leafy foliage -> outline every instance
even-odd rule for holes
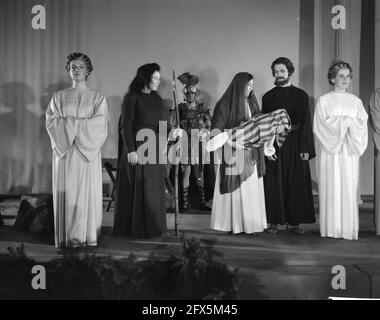
[[[181,236],[182,249],[179,254],[174,254],[165,259],[160,258],[151,253],[146,260],[139,260],[133,253],[123,259],[116,259],[109,256],[98,256],[91,249],[84,247],[62,250],[62,258],[52,260],[46,263],[40,263],[46,267],[46,290],[33,290],[30,285],[32,277],[31,270],[36,263],[26,256],[23,243],[20,248],[9,249],[9,255],[0,255],[0,299],[28,298],[33,299],[237,299],[237,270],[230,271],[226,265],[213,259],[222,255],[213,248],[217,240],[188,238]]]

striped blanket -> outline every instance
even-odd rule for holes
[[[230,139],[234,142],[238,141],[248,149],[251,148],[255,148],[263,146],[266,142],[272,139],[275,134],[276,136],[277,145],[281,147],[285,141],[288,133],[291,127],[291,123],[288,113],[283,109],[279,109],[270,113],[264,114],[260,114],[232,129],[229,134]]]

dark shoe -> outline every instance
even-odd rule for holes
[[[228,234],[231,235],[237,236],[238,235],[243,234],[241,233],[233,233],[233,231],[229,231]]]
[[[292,232],[296,234],[299,234],[300,235],[305,233],[305,231],[299,227],[294,227],[290,229],[291,231]]]
[[[211,211],[211,208],[206,205],[203,205],[201,204],[198,209],[201,211]]]
[[[270,224],[269,228],[265,229],[265,232],[273,234],[276,234],[278,232],[278,228],[277,225],[273,224]]]
[[[188,210],[189,204],[189,187],[185,188],[183,188],[182,197],[182,202],[180,210],[181,211],[183,212]]]
[[[256,232],[252,232],[254,233],[247,233],[247,235],[252,236],[258,236],[258,233]]]

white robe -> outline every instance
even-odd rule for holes
[[[243,182],[238,189],[230,193],[221,194],[219,186],[220,184],[220,171],[218,167],[214,193],[211,217],[211,228],[216,230],[225,231],[231,231],[234,233],[254,233],[264,231],[267,227],[263,180],[263,178],[258,178],[257,173],[257,168],[255,168],[255,172]]]
[[[218,166],[213,198],[211,217],[211,228],[220,231],[231,231],[234,233],[253,233],[262,232],[267,228],[267,224],[264,191],[263,178],[258,178],[257,171],[257,166],[255,166],[255,172],[244,181],[243,181],[239,188],[230,193],[220,194],[220,170]],[[275,151],[273,146],[275,135],[271,140],[264,144],[264,151],[265,155],[273,155]],[[250,109],[248,109],[250,119],[251,117]]]
[[[102,170],[100,150],[107,136],[107,107],[106,98],[100,93],[91,89],[80,90],[71,88],[54,93],[46,112],[46,127],[50,137],[53,151],[53,195],[55,226],[55,246],[75,246],[80,244],[97,245],[97,239],[99,235],[102,221]]]
[[[358,203],[359,159],[366,149],[368,137],[367,122],[368,116],[360,99],[354,94],[330,92],[320,97],[317,104],[314,117],[314,132],[321,145],[321,149],[318,153],[318,177],[319,199],[320,233],[322,237],[342,238],[352,240],[358,239],[359,224]]]
[[[376,235],[380,235],[380,87],[373,94],[370,100],[369,107],[370,105],[370,111],[371,119],[370,123],[372,127],[372,135],[375,147],[375,193],[374,197],[375,197],[374,201],[375,205],[375,221]]]

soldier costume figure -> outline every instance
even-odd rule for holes
[[[178,107],[179,108],[180,126],[187,133],[188,141],[188,153],[187,162],[181,161],[182,181],[182,189],[183,187],[181,206],[181,211],[186,211],[189,207],[189,180],[192,167],[196,181],[197,193],[200,201],[200,205],[199,209],[204,210],[212,210],[205,204],[204,183],[204,177],[203,172],[206,153],[202,144],[202,140],[209,135],[211,126],[211,117],[209,108],[203,103],[197,101],[198,94],[197,85],[200,78],[187,72],[185,72],[177,78],[184,86],[183,90],[184,102],[180,103]]]

